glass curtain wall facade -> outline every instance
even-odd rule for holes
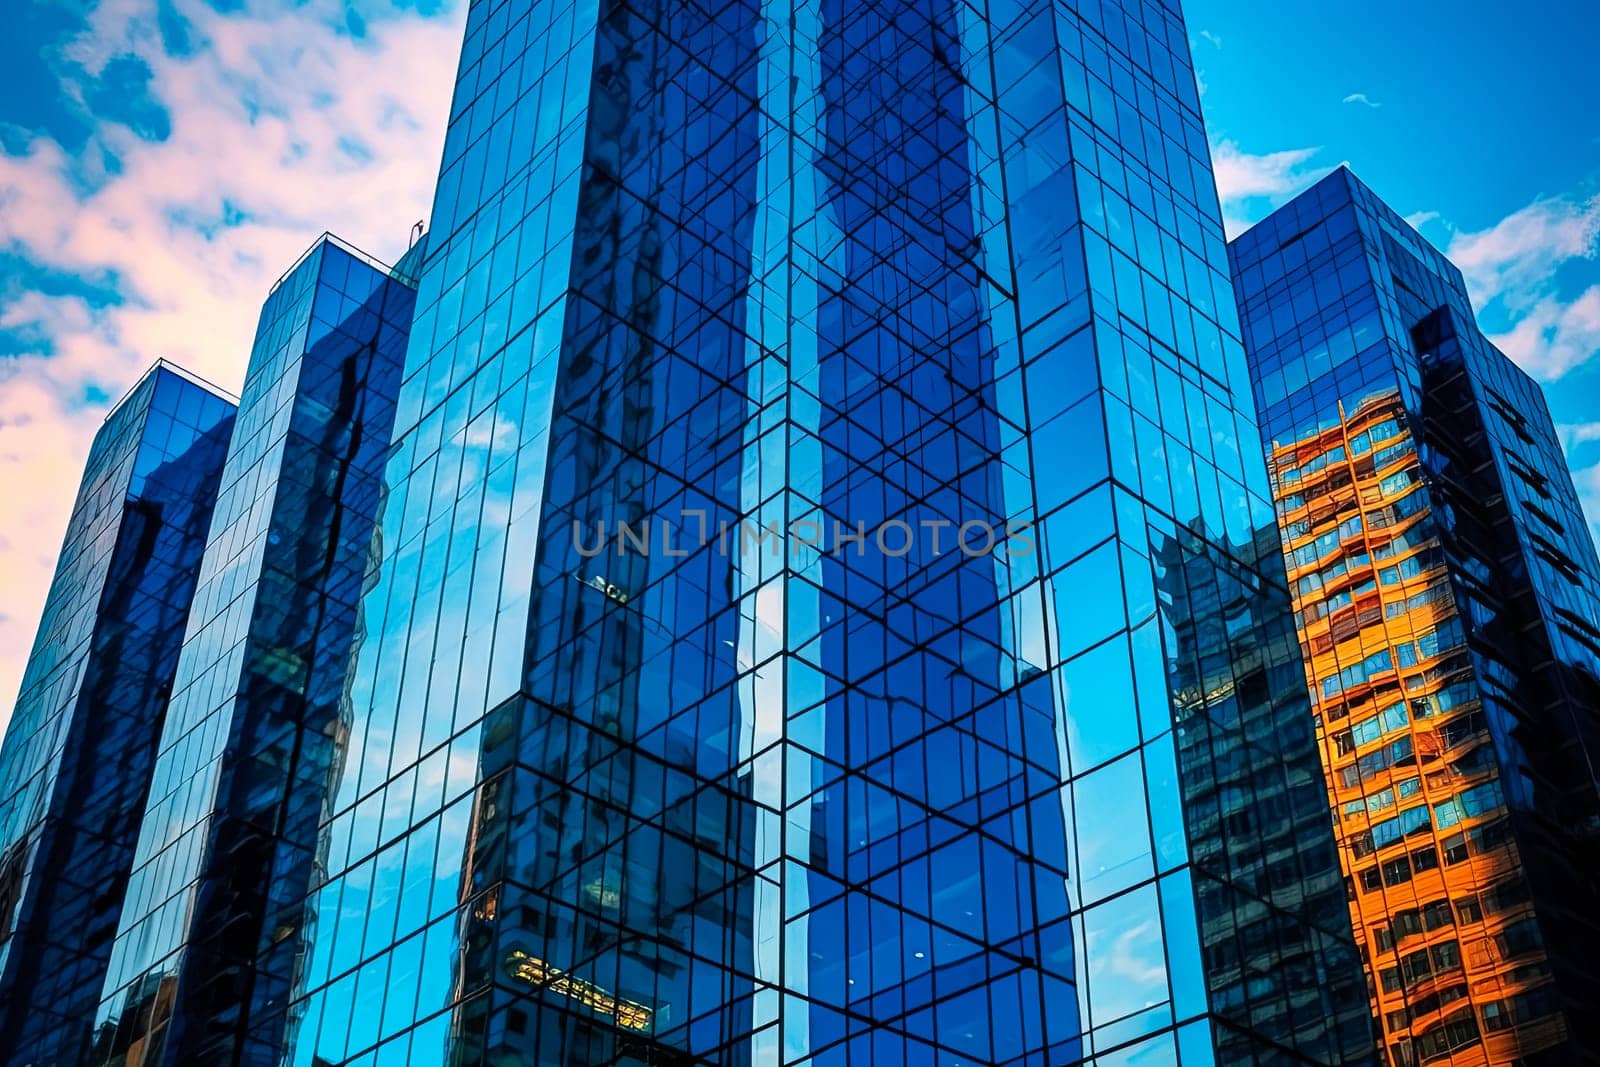
[[[1357,935],[1367,959],[1373,1006],[1392,1064],[1581,1064],[1600,1058],[1595,1026],[1600,804],[1594,768],[1600,717],[1600,568],[1540,388],[1479,334],[1460,272],[1343,168],[1233,242],[1231,254],[1269,465]]]
[[[167,704],[234,417],[233,403],[166,365],[158,364],[110,414],[94,439],[36,640],[0,755],[0,1061],[18,1065],[77,1064],[89,1045],[91,1015],[104,978]]]
[[[1299,670],[1184,27],[1174,4],[1002,2],[980,10],[948,0],[605,4],[559,0],[476,0],[469,16],[388,470],[379,566],[358,627],[348,743],[324,826],[327,876],[305,904],[312,944],[291,1019],[297,1065],[716,1063],[1360,1064],[1371,1036]]]
[[[351,716],[345,703],[349,660],[369,558],[415,289],[408,280],[323,236],[277,285],[263,307],[187,636],[184,642],[127,896],[99,1006],[93,1064],[275,1064],[282,1056],[284,1009],[305,942],[298,909],[316,876],[319,829]]]

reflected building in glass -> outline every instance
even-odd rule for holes
[[[1478,332],[1461,273],[1343,167],[1234,241],[1230,251],[1265,444],[1356,932],[1366,957],[1373,1007],[1391,1063],[1567,1065],[1600,1062],[1594,1007],[1600,1000],[1600,785],[1600,568],[1541,390]]]
[[[478,0],[471,5],[377,527],[381,558],[359,616],[346,737],[319,838],[326,875],[305,901],[310,941],[290,1012],[291,1064],[334,1064],[1340,1064],[1369,1062],[1372,1042],[1300,671],[1184,26],[1173,4],[948,3],[942,1],[686,4]]]
[[[346,699],[348,665],[366,576],[415,289],[406,272],[421,248],[391,272],[325,234],[275,286],[262,310],[175,680],[109,967],[99,994],[91,1064],[274,1064],[281,1058],[285,1007],[304,946],[300,904],[317,875],[318,832],[351,721]]]
[[[234,417],[234,403],[168,364],[157,364],[110,414],[95,437],[0,758],[0,1061],[17,1065],[77,1064],[88,1048],[92,1015],[106,971],[151,774]]]

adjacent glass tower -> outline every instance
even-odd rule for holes
[[[104,979],[175,670],[235,412],[231,401],[167,364],[157,364],[110,414],[94,439],[36,640],[0,755],[0,1061],[17,1065],[77,1064],[88,1048],[93,1007]]]
[[[719,5],[478,0],[471,7],[385,482],[380,564],[357,621],[346,735],[318,841],[326,876],[305,901],[310,944],[290,1015],[292,1064],[1250,1064],[1367,1062],[1371,1037],[1292,628],[1184,28],[1175,4],[1010,2],[741,0]]]
[[[1373,1006],[1392,1063],[1569,1065],[1600,1062],[1594,1006],[1600,1003],[1600,610],[1600,567],[1540,388],[1480,335],[1460,273],[1347,170],[1342,168],[1233,242],[1230,250],[1259,410],[1349,890],[1350,910],[1368,965]]]
[[[278,284],[263,308],[183,646],[123,908],[95,1022],[94,1064],[274,1064],[281,1057],[285,1007],[305,945],[299,907],[316,877],[318,833],[351,720],[346,698],[348,666],[369,559],[415,290],[404,265],[392,273],[325,235]]]

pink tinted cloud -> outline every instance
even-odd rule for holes
[[[154,26],[154,5],[106,0],[73,54],[91,70],[110,55],[129,51],[144,56],[154,71],[151,89],[171,114],[171,138],[152,144],[113,124],[98,126],[91,154],[103,145],[121,159],[121,170],[84,195],[75,182],[74,163],[52,142],[37,139],[22,156],[0,156],[0,244],[57,271],[119,278],[125,303],[96,309],[79,297],[31,293],[0,309],[0,324],[49,339],[49,345],[10,359],[0,374],[0,585],[9,595],[0,616],[0,716],[7,717],[33,636],[90,439],[106,410],[85,396],[120,395],[156,357],[166,357],[233,390],[241,381],[259,309],[272,283],[325,228],[392,262],[404,249],[412,222],[427,215],[444,132],[464,11],[459,7],[437,19],[404,14],[373,23],[365,41],[337,35],[328,26],[340,14],[319,1],[299,7],[258,4],[225,16],[200,3],[183,6],[203,47],[184,59],[164,56]]]

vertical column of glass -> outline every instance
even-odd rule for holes
[[[735,691],[737,618],[730,556],[714,533],[739,519],[740,430],[746,410],[744,308],[756,174],[755,7],[736,3],[710,12],[687,5],[602,10],[596,39],[586,155],[561,364],[550,430],[550,463],[531,603],[524,700],[504,711],[505,731],[485,746],[474,838],[465,860],[482,901],[461,946],[465,1002],[457,1011],[452,1056],[466,1064],[511,1054],[550,1064],[699,1055],[739,1062],[752,1011],[748,786],[738,773]],[[593,551],[575,541],[607,535]]]
[[[411,288],[329,242],[316,252],[316,294],[296,378],[282,464],[273,474],[277,482],[258,594],[218,779],[180,979],[180,1002],[167,1043],[169,1061],[187,1062],[232,1055],[251,1062],[274,1062],[282,1055],[283,1012],[305,945],[299,914],[317,862],[318,833],[340,733],[356,610],[367,564],[402,357],[416,294]]]
[[[829,550],[791,569],[786,602],[792,660],[787,703],[783,892],[790,905],[783,946],[781,1049],[788,1059],[830,1054],[845,1062],[910,1061],[937,1053],[988,1061],[1046,1049],[1073,1057],[1076,1035],[1056,745],[1048,696],[1018,688],[1028,672],[1010,646],[1008,596],[1013,575],[1000,545],[1011,516],[1027,521],[1027,502],[1011,513],[1004,502],[1001,439],[995,401],[996,356],[979,288],[972,169],[956,5],[910,3],[870,9],[822,2],[795,42],[814,57],[818,112],[797,106],[793,121],[821,201],[814,210],[797,183],[795,228],[818,248],[797,262],[790,315],[795,348],[815,346],[817,372],[793,373],[791,395],[818,437],[790,453],[798,509],[817,507]],[[1026,497],[1026,460],[1017,473]]]
[[[474,845],[465,856],[475,888],[495,903],[463,940],[461,970],[470,999],[458,1009],[452,1055],[464,1064],[516,1053],[540,1063],[607,1062],[627,1053],[650,1059],[688,1052],[709,1055],[749,1025],[748,811],[734,765],[734,616],[729,559],[685,520],[691,513],[713,529],[738,517],[737,430],[745,404],[741,302],[748,269],[755,140],[753,7],[734,3],[712,13],[681,4],[644,12],[610,7],[600,14],[567,320],[550,435],[550,469],[536,561],[523,702],[506,710],[506,732],[485,752]],[[611,533],[598,552],[585,551],[574,538]],[[497,811],[488,815],[482,800],[491,789]]]
[[[471,6],[401,391],[383,509],[352,675],[347,749],[325,826],[325,875],[305,905],[313,937],[295,1006],[291,1062],[433,1062],[443,1057],[458,987],[457,913],[470,893],[463,875],[482,754],[485,712],[521,692],[534,559],[545,490],[551,408],[566,310],[597,16],[593,2],[480,3]]]
[[[1068,726],[1087,1028],[1096,1053],[1204,1012],[1213,1018],[1177,1031],[1184,1062],[1252,1062],[1259,1049],[1275,1046],[1315,1062],[1351,1062],[1368,1054],[1353,955],[1339,908],[1340,881],[1318,783],[1318,766],[1254,427],[1214,191],[1182,23],[1176,12],[1147,5],[1111,4],[1093,18],[1054,8],[1073,182],[1088,299],[1058,327],[1055,363],[1071,368],[1056,391],[1068,408],[1034,433],[1034,455],[1084,457],[1047,483],[1065,507],[1041,519]],[[1025,270],[1018,294],[1048,297],[1061,283]],[[1241,931],[1265,926],[1280,936],[1235,955]],[[1036,230],[1019,201],[1018,240],[1023,261]],[[1127,977],[1130,950],[1140,962],[1137,981]]]
[[[970,94],[978,106],[969,120],[984,160],[976,200],[984,210],[984,277],[1001,280],[983,289],[992,307],[1000,357],[996,394],[1009,424],[1026,436],[1008,454],[1007,471],[1030,475],[1032,513],[1039,525],[1038,583],[1018,581],[1017,640],[1036,679],[1028,684],[1053,725],[1059,804],[1066,822],[1062,844],[1071,919],[1054,934],[1070,943],[1081,1054],[1177,1061],[1172,1025],[1205,1010],[1197,991],[1192,904],[1179,865],[1183,862],[1181,817],[1160,791],[1173,788],[1166,685],[1161,676],[1150,593],[1122,580],[1112,499],[1084,258],[1086,241],[1073,184],[1075,111],[1067,87],[1084,84],[1080,39],[1102,31],[1046,4],[1016,5],[984,22],[966,14]],[[1184,1030],[1183,1062],[1209,1062],[1205,1028]],[[1160,48],[1164,26],[1126,25],[1112,8],[1122,40],[1153,33]],[[1034,826],[1034,847],[1048,848],[1045,823]],[[1151,745],[1140,758],[1140,733]]]
[[[346,669],[353,609],[365,563],[376,499],[370,466],[385,453],[398,373],[396,345],[410,319],[411,290],[331,243],[319,242],[267,300],[253,353],[239,438],[227,465],[224,517],[207,547],[208,562],[197,597],[201,611],[181,661],[173,714],[165,724],[135,870],[101,1010],[103,1031],[95,1062],[118,1059],[134,1046],[162,1063],[239,1054],[249,1021],[280,1014],[293,961],[299,904],[308,879]],[[269,1037],[257,1058],[270,1058],[277,1041]],[[286,896],[296,896],[292,910],[277,907]]]
[[[252,353],[189,621],[138,837],[135,860],[96,1018],[102,1038],[95,1051],[96,1063],[124,1055],[129,1045],[152,1042],[160,1049],[173,1008],[181,951],[186,943],[214,802],[253,615],[290,418],[299,356],[303,351],[317,273],[315,259],[292,274],[266,301]]]
[[[817,339],[812,322],[824,267],[841,237],[822,195],[817,132],[821,109],[816,53],[819,11],[816,2],[763,4],[759,63],[760,139],[745,358],[748,388],[740,478],[740,516],[758,529],[808,523],[821,534],[825,519],[816,507],[821,475],[817,399]],[[803,969],[790,975],[785,961],[809,955],[806,920],[786,921],[811,906],[804,878],[791,877],[785,835],[809,835],[814,812],[809,796],[790,808],[786,803],[785,773],[811,779],[810,752],[821,751],[825,712],[790,723],[790,711],[813,708],[824,696],[822,674],[797,653],[818,634],[817,559],[814,550],[791,557],[787,543],[776,554],[741,544],[737,553],[739,764],[750,789],[753,810],[751,923],[752,967],[755,985],[748,1051],[751,1063],[779,1062],[812,1046],[803,1012],[784,1012],[782,992],[787,986],[803,997],[810,991]],[[806,747],[789,750],[783,743],[792,736]],[[791,570],[810,580],[790,581]]]

